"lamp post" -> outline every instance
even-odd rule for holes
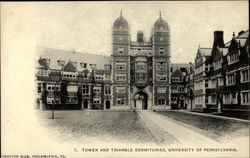
[[[52,119],[54,119],[54,104],[55,104],[54,100],[52,100]]]

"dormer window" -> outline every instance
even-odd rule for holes
[[[118,54],[123,54],[124,52],[124,48],[123,47],[119,47],[118,50]]]
[[[162,48],[159,48],[159,52],[160,54],[164,54],[164,48],[160,47]]]

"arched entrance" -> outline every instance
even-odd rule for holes
[[[135,108],[139,110],[143,110],[141,109],[145,110],[143,109],[148,109],[147,98],[147,94],[145,92],[141,91],[139,91],[139,92],[135,94]]]
[[[106,104],[106,109],[110,109],[110,102],[111,101],[107,100],[105,106]]]

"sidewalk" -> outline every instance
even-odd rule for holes
[[[250,120],[248,120],[237,118],[222,116],[214,115],[210,113],[203,113],[195,112],[184,109],[180,110],[175,110],[173,111],[179,112],[186,113],[194,115],[205,116],[209,117],[218,118],[224,119],[237,121],[250,123]]]
[[[167,139],[171,140],[173,142],[171,143],[182,144],[189,144],[204,145],[209,144],[209,145],[213,144],[214,145],[219,144],[218,142],[200,134],[188,128],[176,123],[171,119],[151,111],[138,111],[138,113],[141,118],[145,124],[145,125],[152,134],[156,139],[157,140],[163,135],[168,135]],[[160,130],[161,131],[156,134],[157,128],[159,132],[159,128]],[[152,127],[152,123],[153,121],[153,125]],[[165,142],[167,141],[169,140],[165,140]]]

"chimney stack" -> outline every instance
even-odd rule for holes
[[[219,48],[225,47],[223,36],[223,31],[215,31],[214,34],[214,39],[213,48],[214,48],[221,47]]]

